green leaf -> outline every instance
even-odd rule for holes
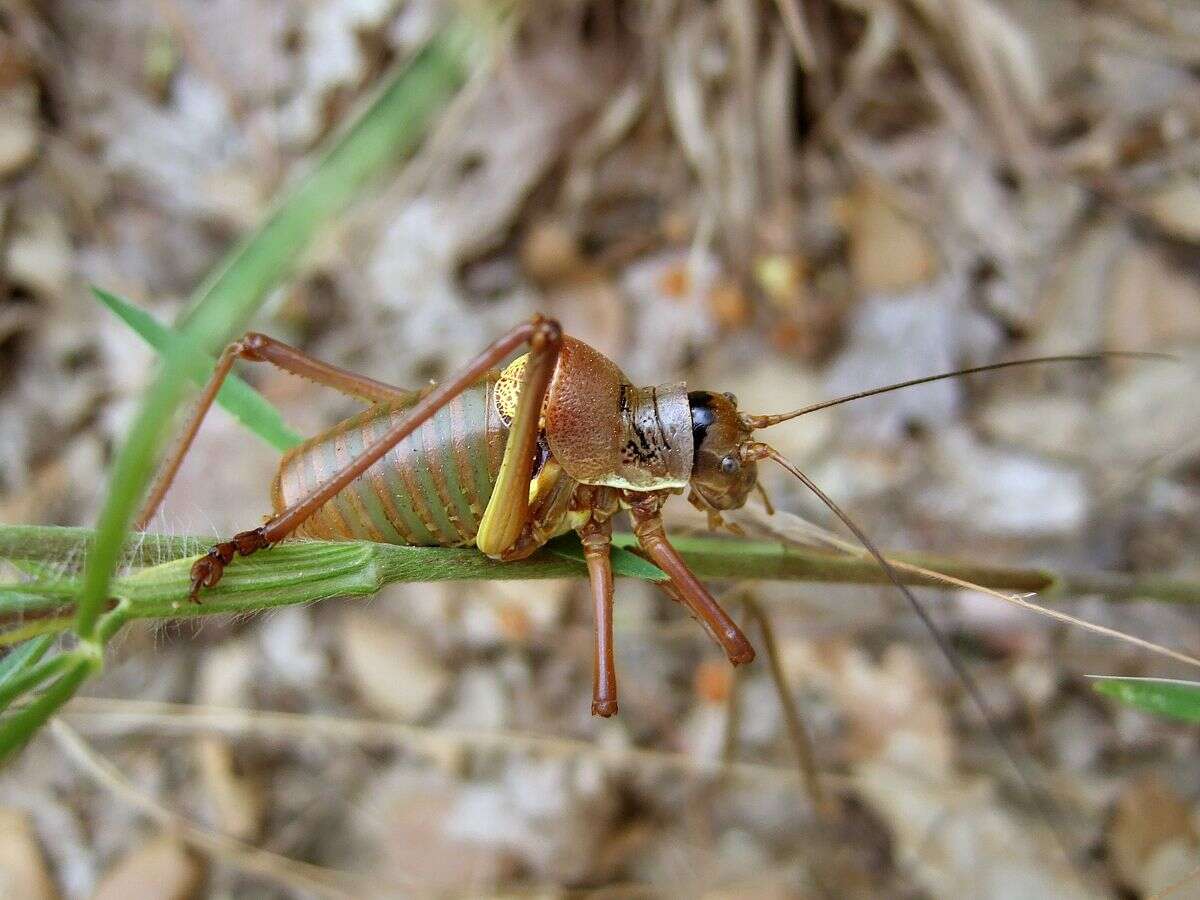
[[[0,585],[0,614],[6,617],[19,619],[24,613],[44,613],[55,606],[63,606],[70,602],[72,592],[62,590],[59,582],[33,582],[22,585]]]
[[[14,648],[0,659],[0,687],[36,663],[56,640],[56,635],[43,635],[25,642]]]
[[[250,430],[276,449],[284,451],[302,442],[301,436],[289,429],[276,408],[251,386],[235,374],[231,374],[226,380],[216,398],[217,402]],[[127,324],[152,347],[165,356],[169,353],[178,337],[178,333],[154,319],[150,314],[129,302],[96,286],[90,289],[100,301]],[[215,358],[205,354],[189,358],[189,377],[196,384],[203,385],[208,381],[216,362]]]
[[[1111,676],[1089,676],[1093,681],[1093,688],[1099,693],[1116,699],[1130,706],[1149,712],[1194,723],[1200,723],[1200,683],[1173,679],[1121,677]]]
[[[71,667],[77,655],[72,653],[62,653],[34,665],[22,667],[19,672],[14,672],[9,678],[0,684],[0,711],[6,709],[12,702],[28,692],[36,690],[39,686]],[[47,635],[43,635],[33,640],[40,640]]]

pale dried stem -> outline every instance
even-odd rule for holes
[[[823,817],[832,816],[835,811],[824,789],[817,765],[814,745],[788,684],[772,625],[768,616],[752,595],[746,595],[744,601],[748,611],[758,623],[763,637],[763,646],[768,662],[768,669],[779,698],[789,736],[805,786],[815,807]]]
[[[817,76],[819,63],[815,44],[800,10],[796,0],[775,0],[801,68],[811,76]]]
[[[1148,896],[1147,900],[1162,900],[1176,893],[1181,889],[1197,881],[1200,881],[1200,867],[1197,867],[1181,878]]]
[[[634,766],[701,777],[731,777],[746,782],[803,788],[802,778],[796,768],[738,761],[728,765],[687,754],[641,748],[613,748],[579,740],[500,730],[434,729],[394,722],[209,706],[118,700],[89,697],[75,699],[62,715],[96,734],[122,734],[147,730],[159,735],[217,734],[229,737],[261,736],[273,739],[314,740],[389,746],[401,745],[423,751],[438,759],[453,758],[465,747],[481,750],[523,751],[563,757],[587,757],[627,770]],[[853,789],[854,779],[843,776],[825,775],[826,785],[839,790]]]
[[[999,591],[927,568],[890,557],[885,557],[890,565],[900,571],[921,575],[941,582],[949,586],[982,593],[1018,607],[1085,630],[1118,640],[1187,665],[1200,668],[1200,659],[1190,655],[1109,627],[1090,622],[1064,612],[1048,608],[1032,602],[1025,596]],[[779,539],[802,545],[811,545],[805,538],[834,548],[859,558],[868,558],[868,552],[855,543],[843,539],[791,513],[777,512],[772,518],[754,507],[747,507],[743,514],[757,525],[764,527]]]
[[[722,739],[721,760],[724,765],[728,765],[734,762],[736,755],[738,737],[740,732],[742,706],[741,701],[741,691],[744,678],[745,666],[733,667],[730,680],[729,691],[726,701],[726,714]],[[720,601],[724,606],[724,597]],[[743,615],[736,618],[745,618]],[[745,622],[738,623],[744,626]]]
[[[979,14],[967,0],[947,0],[946,11],[952,32],[960,38],[962,61],[996,130],[1005,154],[1016,169],[1026,177],[1033,174],[1033,148],[1025,122],[1018,113],[1011,95],[1004,82],[994,56],[985,42],[979,26]]]

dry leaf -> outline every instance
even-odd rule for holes
[[[36,156],[40,141],[38,122],[38,87],[32,80],[24,80],[0,89],[0,180],[9,177],[27,166]]]
[[[1117,262],[1112,279],[1112,292],[1108,316],[1108,334],[1107,347],[1112,349],[1157,350],[1200,339],[1200,286],[1195,277],[1168,264],[1159,252],[1141,245],[1129,247]]]
[[[1127,785],[1118,798],[1107,836],[1107,844],[1117,871],[1123,881],[1143,895],[1162,890],[1195,869],[1200,843],[1191,819],[1191,809],[1163,779],[1155,775],[1148,775]],[[1195,897],[1200,884],[1193,884],[1191,889],[1180,893],[1178,897]]]
[[[204,796],[213,805],[220,830],[243,840],[252,840],[259,834],[265,812],[266,800],[260,785],[253,780],[238,773],[232,749],[227,741],[218,737],[203,737],[196,742],[196,751],[205,788]],[[247,695],[256,659],[250,646],[245,641],[236,641],[214,648],[204,657],[197,680],[197,699],[202,706],[245,708],[248,701]]]
[[[1191,175],[1181,176],[1151,194],[1142,202],[1146,211],[1157,224],[1173,237],[1194,243],[1200,243],[1200,179]]]

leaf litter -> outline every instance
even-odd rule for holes
[[[785,448],[883,544],[992,562],[1197,578],[1200,511],[1194,407],[1200,279],[1189,254],[1198,230],[1197,17],[1187,2],[1093,4],[1010,2],[555,3],[515,27],[493,74],[464,91],[405,175],[383,185],[322,238],[256,325],[334,362],[404,386],[443,376],[513,321],[543,309],[612,356],[637,379],[737,390],[766,411],[933,370],[1035,353],[1127,348],[1176,351],[1183,362],[1015,373],[915,389],[791,424]],[[702,777],[519,749],[421,753],[288,735],[171,737],[123,730],[118,715],[77,723],[139,788],[195,821],[334,871],[377,874],[376,888],[468,893],[566,887],[860,896],[1067,896],[1078,888],[1003,775],[993,747],[908,617],[878,588],[786,587],[801,604],[771,603],[780,585],[756,588],[773,621],[790,685],[816,739],[821,770],[850,777],[841,821],[819,822],[800,791],[724,782],[716,769],[732,704],[694,670],[712,651],[648,585],[619,583],[617,638],[624,697],[619,721],[588,720],[590,621],[579,585],[395,585],[357,610],[335,603],[242,621],[129,632],[93,692],[142,699],[580,737],[609,752],[687,747],[713,769]],[[95,281],[169,319],[228,244],[254,223],[297,159],[447,13],[438,3],[162,3],[107,10],[84,4],[19,5],[4,23],[0,133],[0,521],[91,524],[107,464],[153,361],[132,333],[107,321],[85,291]],[[1013,732],[1038,760],[1081,843],[1096,852],[1087,887],[1102,894],[1160,892],[1192,873],[1200,792],[1189,728],[1096,702],[1081,674],[1187,676],[1178,666],[1026,615],[980,624],[969,601],[937,610]],[[0,865],[32,897],[49,881],[75,895],[132,877],[147,886],[164,860],[181,882],[202,865],[210,892],[243,892],[252,881],[223,850],[188,857],[42,741],[0,777],[0,804],[17,827],[0,830]],[[229,420],[210,421],[162,517],[173,533],[226,533],[263,513],[271,464]],[[775,695],[751,679],[736,695],[738,761],[791,766]],[[1173,647],[1196,630],[1185,610],[1056,602],[1056,607]],[[268,371],[244,373],[306,434],[349,412],[344,402]],[[780,508],[811,512],[791,484],[765,477]],[[410,677],[422,695],[387,691]]]

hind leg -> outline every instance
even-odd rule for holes
[[[282,370],[371,403],[390,403],[403,404],[415,402],[423,392],[397,388],[325,363],[293,347],[266,335],[251,332],[227,346],[222,353],[177,445],[167,459],[133,527],[143,531],[154,515],[170,487],[206,416],[237,359],[253,362],[267,362]]]
[[[191,572],[192,586],[188,598],[197,603],[200,589],[218,584],[226,566],[238,555],[245,556],[277,543],[290,534],[334,496],[361,475],[450,401],[523,345],[530,346],[532,361],[544,359],[552,348],[555,356],[562,337],[558,323],[539,317],[512,330],[489,346],[449,380],[424,393],[399,421],[345,466],[298,501],[279,512],[259,528],[237,534],[231,540],[216,545],[193,565]],[[533,448],[536,443],[536,431],[530,440],[527,436],[518,443],[518,447],[528,445],[529,455],[524,461],[524,515],[518,517],[509,512],[510,522],[492,532],[493,537],[504,537],[516,526],[509,544],[518,537],[528,516],[528,488]],[[549,368],[532,362],[526,371],[526,383],[520,397],[517,416],[530,404],[532,395],[544,396],[553,369],[552,358]],[[501,490],[498,483],[485,515],[486,523]],[[521,474],[521,459],[514,458],[510,480]],[[505,465],[508,461],[517,434],[512,434],[506,447]]]

